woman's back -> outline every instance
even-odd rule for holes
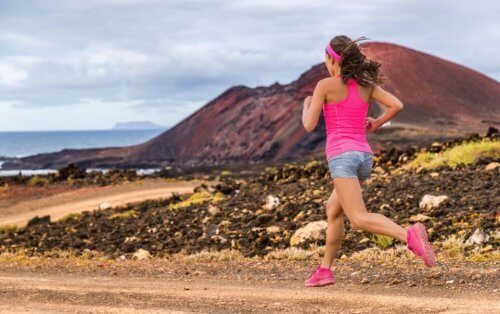
[[[337,78],[330,78],[329,90],[326,95],[327,102],[323,103],[323,113],[326,129],[326,141],[325,152],[328,159],[346,151],[352,150],[373,153],[366,139],[365,123],[369,106],[368,102],[370,90],[369,88],[359,88],[357,81],[353,78],[349,78],[346,85],[342,86],[341,80]]]

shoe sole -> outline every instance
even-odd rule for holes
[[[436,266],[436,259],[433,247],[432,246],[428,240],[427,232],[425,227],[422,223],[417,223],[415,226],[416,231],[418,240],[420,245],[423,249],[423,256],[421,256],[424,262],[424,263],[427,267],[431,267]]]
[[[334,279],[325,279],[327,280],[322,280],[317,282],[313,284],[305,284],[306,287],[316,287],[328,285],[336,283]]]

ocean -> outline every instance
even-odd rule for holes
[[[1,170],[2,157],[22,157],[42,153],[56,152],[65,149],[76,149],[106,147],[115,147],[132,145],[142,143],[160,134],[164,130],[91,130],[87,131],[37,131],[15,132],[0,132],[0,168]]]

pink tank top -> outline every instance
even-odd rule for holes
[[[326,141],[325,152],[328,160],[338,154],[351,150],[373,153],[366,139],[365,120],[367,116],[369,104],[362,99],[359,94],[356,80],[350,77],[347,82],[348,93],[346,98],[339,102],[323,103],[323,112],[326,128]]]

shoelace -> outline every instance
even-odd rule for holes
[[[313,274],[317,272],[320,267],[320,265],[316,267],[311,273],[309,277],[310,278],[311,278]]]

